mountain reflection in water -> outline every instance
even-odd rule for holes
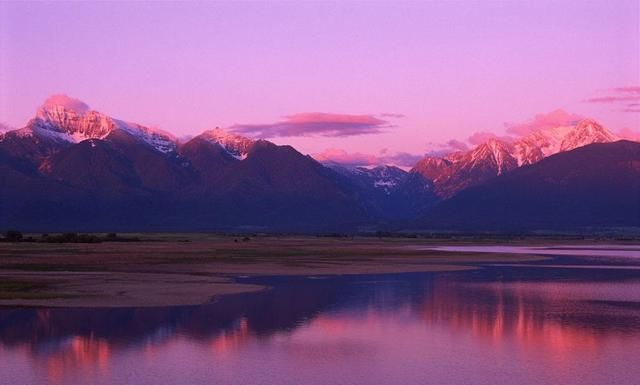
[[[377,383],[571,383],[634,383],[640,375],[640,369],[628,361],[640,353],[640,271],[595,269],[491,267],[471,272],[406,274],[313,279],[294,277],[251,279],[274,287],[268,291],[222,297],[211,305],[163,308],[86,309],[0,309],[0,359],[3,377],[13,384],[70,383],[177,383],[339,383],[352,384]]]

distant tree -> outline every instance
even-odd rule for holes
[[[78,234],[76,233],[63,233],[61,236],[61,241],[64,243],[68,243],[77,242],[78,238]]]
[[[7,241],[12,242],[18,242],[22,240],[23,239],[23,235],[21,232],[14,230],[10,230],[6,232],[5,237]]]

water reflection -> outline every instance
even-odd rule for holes
[[[274,289],[265,292],[227,296],[208,306],[138,309],[0,309],[0,360],[4,377],[12,383],[68,383],[73,379],[85,383],[174,383],[188,373],[190,383],[329,383],[395,383],[399,380],[426,383],[460,383],[473,378],[472,383],[545,383],[536,371],[546,371],[547,381],[571,383],[582,375],[582,383],[596,383],[621,364],[615,383],[632,383],[640,371],[632,365],[624,365],[630,355],[640,353],[640,272],[636,270],[621,275],[607,270],[566,269],[495,267],[474,272],[343,277],[314,280],[294,277],[265,279]],[[274,378],[268,381],[260,376],[266,369]]]

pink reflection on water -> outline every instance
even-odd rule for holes
[[[107,341],[89,337],[89,338],[78,336],[72,338],[61,348],[54,355],[49,355],[42,359],[35,357],[36,365],[46,368],[46,376],[49,383],[56,384],[69,384],[70,377],[95,378],[108,378],[110,369],[111,347]]]
[[[196,384],[322,384],[326,383],[363,384],[431,383],[436,384],[538,384],[542,383],[583,384],[632,384],[640,375],[640,368],[628,358],[640,355],[640,336],[637,328],[616,327],[613,323],[637,317],[637,309],[621,306],[604,307],[597,301],[619,301],[632,304],[640,300],[640,282],[465,282],[436,278],[417,301],[383,295],[385,303],[394,299],[401,302],[391,307],[381,307],[373,300],[363,307],[338,309],[314,314],[294,328],[261,333],[246,317],[240,317],[230,325],[209,336],[191,325],[206,324],[210,316],[177,324],[174,330],[163,337],[146,341],[134,346],[91,336],[73,336],[49,352],[41,353],[28,345],[10,349],[0,349],[0,359],[16,368],[26,361],[31,371],[43,373],[42,378],[31,378],[28,383],[83,383],[106,384],[124,383],[159,384],[191,383]],[[38,320],[50,328],[55,328],[51,311],[44,310],[38,313]],[[25,369],[17,369],[14,378],[26,379]]]

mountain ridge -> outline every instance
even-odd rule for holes
[[[424,157],[408,172],[391,165],[368,167],[351,167],[335,163],[322,163],[290,146],[244,137],[217,127],[185,140],[179,140],[170,133],[117,119],[90,109],[86,104],[69,98],[57,97],[43,105],[25,127],[0,134],[0,174],[5,182],[0,194],[0,226],[55,230],[55,226],[68,229],[195,230],[233,229],[242,228],[305,231],[385,228],[416,219],[426,213],[448,205],[448,201],[477,186],[481,186],[562,153],[568,153],[599,142],[611,142],[618,139],[595,121],[586,119],[572,125],[534,131],[513,142],[493,138],[468,151],[460,151],[441,157]]]
[[[640,143],[626,140],[607,143],[595,143],[552,155],[534,164],[525,166],[484,183],[467,189],[423,214],[421,225],[430,228],[451,229],[472,231],[483,230],[513,231],[526,230],[565,230],[569,228],[601,228],[621,226],[640,227]]]
[[[572,150],[593,143],[603,143],[616,141],[620,139],[598,123],[591,119],[584,119],[579,121],[573,126],[563,126],[535,130],[513,142],[492,138],[467,151],[456,152],[441,158],[433,157],[427,157],[420,161],[410,172],[420,174],[434,182],[436,195],[443,199],[450,198],[459,192],[469,187],[483,183],[495,177],[523,166],[534,164],[547,157],[558,153]],[[427,167],[427,163],[433,166]]]

